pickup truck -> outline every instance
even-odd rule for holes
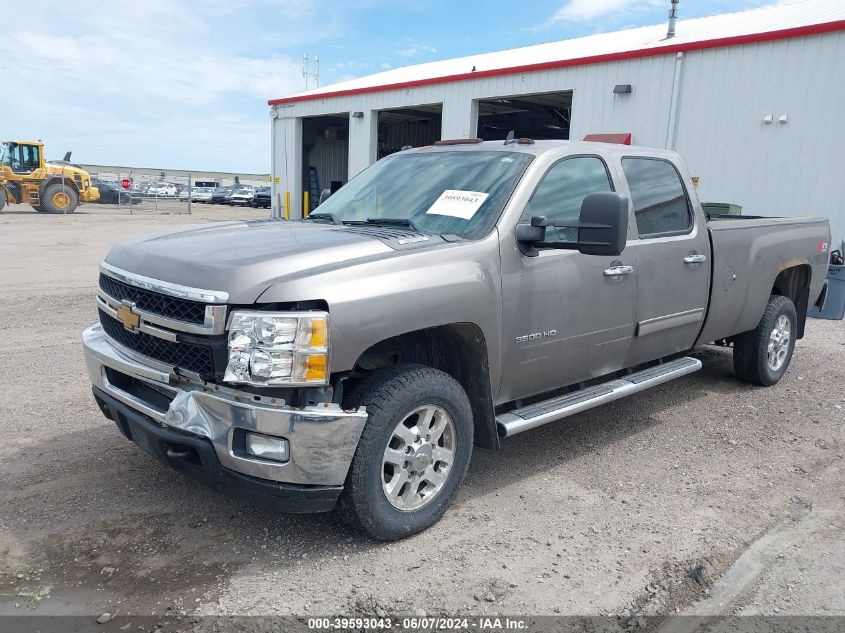
[[[462,139],[399,152],[376,162],[327,199],[307,219],[239,221],[191,227],[114,246],[99,268],[98,323],[83,332],[84,353],[97,404],[126,437],[168,465],[235,497],[287,511],[329,511],[377,540],[397,540],[433,525],[453,501],[466,473],[473,448],[496,449],[504,438],[697,371],[702,363],[688,351],[713,342],[732,346],[737,378],[755,385],[775,385],[788,368],[796,340],[803,336],[807,307],[819,301],[826,275],[830,232],[827,220],[811,218],[706,217],[682,160],[674,152],[610,144],[522,139],[491,142]]]

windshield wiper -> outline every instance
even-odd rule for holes
[[[343,222],[341,220],[336,214],[328,212],[316,212],[308,215],[304,220],[314,219],[317,220],[330,220],[333,224],[343,226]]]
[[[380,218],[367,218],[366,223],[379,225],[377,224],[400,226],[408,227],[421,233],[429,233],[421,228],[413,220],[406,218],[398,218],[382,217]]]

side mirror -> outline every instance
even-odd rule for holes
[[[528,256],[537,256],[537,249],[544,248],[578,250],[583,254],[612,256],[620,254],[625,249],[628,227],[628,199],[623,195],[613,192],[599,192],[587,195],[583,201],[578,221],[549,219],[542,216],[533,216],[529,224],[517,225],[516,238],[522,251]],[[546,227],[578,228],[578,238],[576,242],[558,241],[546,241]]]
[[[583,254],[613,256],[621,254],[625,247],[627,239],[629,212],[628,198],[615,192],[599,192],[587,195],[583,200],[580,213],[579,224],[578,250]]]
[[[319,199],[318,206],[324,203],[332,194],[331,190],[327,188],[322,190]]]

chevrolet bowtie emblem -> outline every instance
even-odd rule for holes
[[[135,332],[140,325],[140,316],[132,310],[132,306],[123,304],[119,306],[116,311],[116,315],[123,325],[125,329]]]

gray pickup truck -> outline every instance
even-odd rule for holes
[[[713,342],[732,346],[737,378],[756,385],[776,384],[788,367],[796,340],[803,336],[806,311],[823,295],[830,237],[827,220],[810,218],[705,217],[682,160],[673,152],[607,144],[522,139],[492,142],[466,139],[403,151],[378,161],[330,197],[310,217],[299,221],[239,221],[192,227],[115,246],[101,265],[97,298],[100,321],[83,332],[84,352],[97,404],[126,437],[168,465],[236,497],[288,511],[337,511],[338,517],[377,539],[402,539],[435,523],[453,500],[466,474],[473,446],[495,450],[503,438],[694,372],[702,362],[685,354],[697,346]]]

